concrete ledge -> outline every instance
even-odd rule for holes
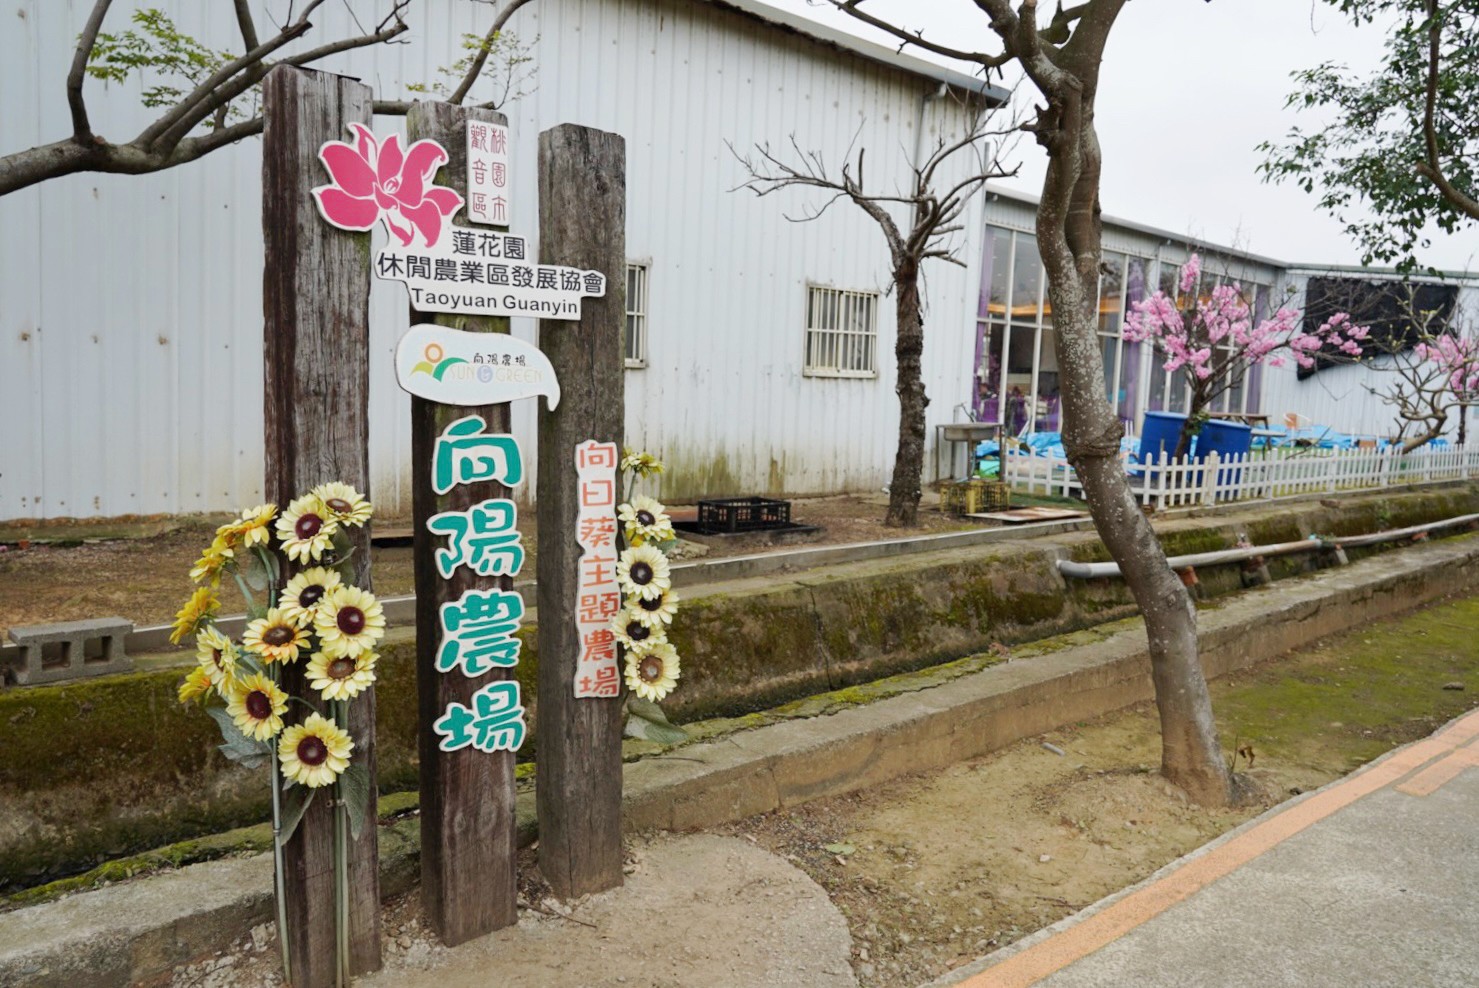
[[[1152,697],[1142,630],[1136,621],[1094,645],[1069,647],[972,673],[939,686],[807,720],[790,721],[686,746],[679,757],[654,756],[625,766],[625,821],[628,829],[687,829],[709,826],[953,764],[1070,722],[1090,718]],[[169,973],[174,965],[220,948],[270,916],[270,855],[212,862],[0,915],[0,984],[40,988],[123,985]],[[1204,665],[1213,676],[1254,664],[1333,633],[1479,585],[1479,537],[1467,537],[1387,553],[1345,568],[1252,591],[1200,615]],[[418,849],[408,826],[405,840],[382,841],[382,871],[399,876],[392,885],[399,891],[413,875]]]

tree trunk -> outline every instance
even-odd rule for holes
[[[929,403],[922,377],[923,325],[918,283],[919,269],[912,263],[897,269],[895,276],[897,323],[896,356],[896,390],[900,403],[899,433],[888,508],[885,524],[894,527],[911,527],[916,525],[921,492],[926,425],[925,411]]]
[[[1086,86],[1080,104],[1050,122],[1059,125],[1038,210],[1037,230],[1056,330],[1056,350],[1062,383],[1064,446],[1083,486],[1097,532],[1123,575],[1145,619],[1156,700],[1162,724],[1162,773],[1202,805],[1226,805],[1233,796],[1232,776],[1222,757],[1205,678],[1199,661],[1195,611],[1184,585],[1172,570],[1149,522],[1134,499],[1119,458],[1120,423],[1104,396],[1102,360],[1096,333],[1097,281],[1102,249],[1098,198],[1100,153],[1092,122],[1092,91]]]

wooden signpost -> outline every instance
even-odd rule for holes
[[[603,272],[608,283],[604,297],[584,299],[579,323],[541,321],[540,343],[563,384],[559,408],[540,410],[537,502],[540,537],[538,557],[539,645],[536,771],[540,869],[558,897],[571,898],[622,884],[621,807],[622,699],[575,696],[585,646],[576,626],[585,581],[577,523],[581,510],[581,488],[576,449],[587,442],[614,444],[619,456],[623,433],[623,358],[625,243],[625,142],[620,135],[564,124],[539,136],[540,262]]]
[[[280,65],[267,74],[263,88],[263,141],[265,496],[281,506],[316,484],[338,480],[368,491],[369,297],[368,234],[347,232],[322,222],[310,191],[325,180],[317,155],[325,141],[342,139],[349,123],[371,121],[371,89],[347,77]],[[315,799],[285,850],[288,934],[294,988],[334,985],[336,964],[332,816],[331,799]],[[360,837],[351,843],[350,869],[351,969],[363,973],[380,967],[380,912],[375,800],[371,798]],[[356,761],[367,765],[374,793],[374,688],[353,703],[349,720]],[[354,584],[370,590],[370,525],[351,530],[357,563]],[[303,662],[285,665],[284,688],[294,695],[308,695]]]
[[[508,499],[512,494],[506,483],[461,483],[439,493],[432,481],[438,440],[453,423],[475,415],[492,435],[510,431],[510,404],[474,406],[444,404],[412,396],[412,438],[415,582],[417,601],[417,671],[420,771],[422,901],[429,923],[444,943],[452,946],[516,922],[515,751],[486,752],[470,746],[448,752],[440,750],[441,737],[432,729],[453,703],[472,707],[474,694],[490,684],[513,679],[511,667],[493,666],[476,676],[438,669],[442,606],[456,602],[467,591],[512,590],[513,576],[484,576],[464,565],[444,579],[434,557],[448,542],[425,527],[428,520],[444,512],[466,512],[488,499]],[[503,114],[442,103],[416,103],[407,116],[409,140],[431,139],[446,147],[449,158],[438,181],[469,197],[465,132],[469,121],[506,124]],[[431,322],[471,332],[508,334],[507,316],[433,315],[413,308],[411,324]],[[468,224],[460,215],[454,221],[460,230]]]

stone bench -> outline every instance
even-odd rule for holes
[[[119,616],[86,620],[9,628],[8,636],[20,649],[20,659],[14,675],[17,685],[33,685],[131,671],[135,664],[124,652],[124,637],[133,631],[134,624]]]

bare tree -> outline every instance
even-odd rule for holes
[[[102,31],[113,0],[96,0],[78,39],[65,84],[73,133],[62,140],[0,156],[0,196],[61,176],[81,172],[143,174],[175,167],[262,131],[263,122],[252,101],[253,94],[274,64],[307,66],[334,55],[366,47],[396,43],[409,28],[405,16],[413,0],[387,0],[384,17],[362,34],[341,38],[271,61],[272,57],[310,33],[314,26],[310,18],[326,0],[308,0],[295,17],[290,6],[288,18],[267,40],[261,40],[248,0],[233,0],[242,55],[221,55],[174,29],[173,22],[157,10],[138,11],[133,18],[141,30],[112,35]],[[145,90],[145,105],[161,109],[159,116],[131,140],[114,144],[95,131],[83,89],[88,76],[118,81],[147,68],[171,77]],[[460,104],[484,69],[511,14],[533,0],[511,0],[496,17],[449,101]],[[404,114],[411,104],[404,102],[375,102],[376,113]]]
[[[1199,660],[1195,610],[1186,589],[1170,567],[1152,528],[1132,496],[1119,457],[1122,427],[1104,392],[1101,354],[1096,335],[1098,277],[1102,258],[1099,190],[1102,161],[1095,126],[1095,106],[1105,45],[1126,0],[1092,0],[1062,5],[1040,22],[1037,0],[976,0],[993,43],[986,50],[941,43],[869,11],[869,0],[823,0],[841,12],[892,35],[900,43],[976,64],[988,73],[1013,65],[1021,68],[1045,102],[1024,127],[1047,152],[1048,162],[1036,218],[1036,232],[1057,332],[1055,344],[1063,388],[1064,446],[1084,489],[1098,534],[1118,565],[1144,616],[1162,733],[1162,772],[1200,804],[1223,805],[1234,797],[1234,778],[1222,757],[1205,679]]]
[[[1004,153],[1000,140],[1018,132],[1015,126],[1002,130],[988,130],[982,115],[956,140],[938,139],[927,159],[910,165],[911,180],[907,191],[868,190],[864,169],[866,149],[860,149],[835,172],[828,169],[820,152],[802,151],[793,134],[789,162],[765,144],[756,145],[754,156],[742,156],[730,146],[750,177],[740,186],[762,196],[796,186],[818,188],[833,194],[820,206],[787,218],[798,223],[815,220],[840,199],[849,199],[878,224],[888,245],[896,310],[896,391],[900,404],[899,431],[885,524],[898,527],[916,526],[921,490],[928,400],[922,374],[925,302],[920,283],[924,261],[932,258],[963,266],[950,239],[964,228],[958,221],[973,196],[987,180],[1016,174],[999,166]],[[963,179],[942,179],[942,169],[949,172],[959,161],[968,161]],[[907,210],[908,222],[902,226],[895,214],[900,206]]]

